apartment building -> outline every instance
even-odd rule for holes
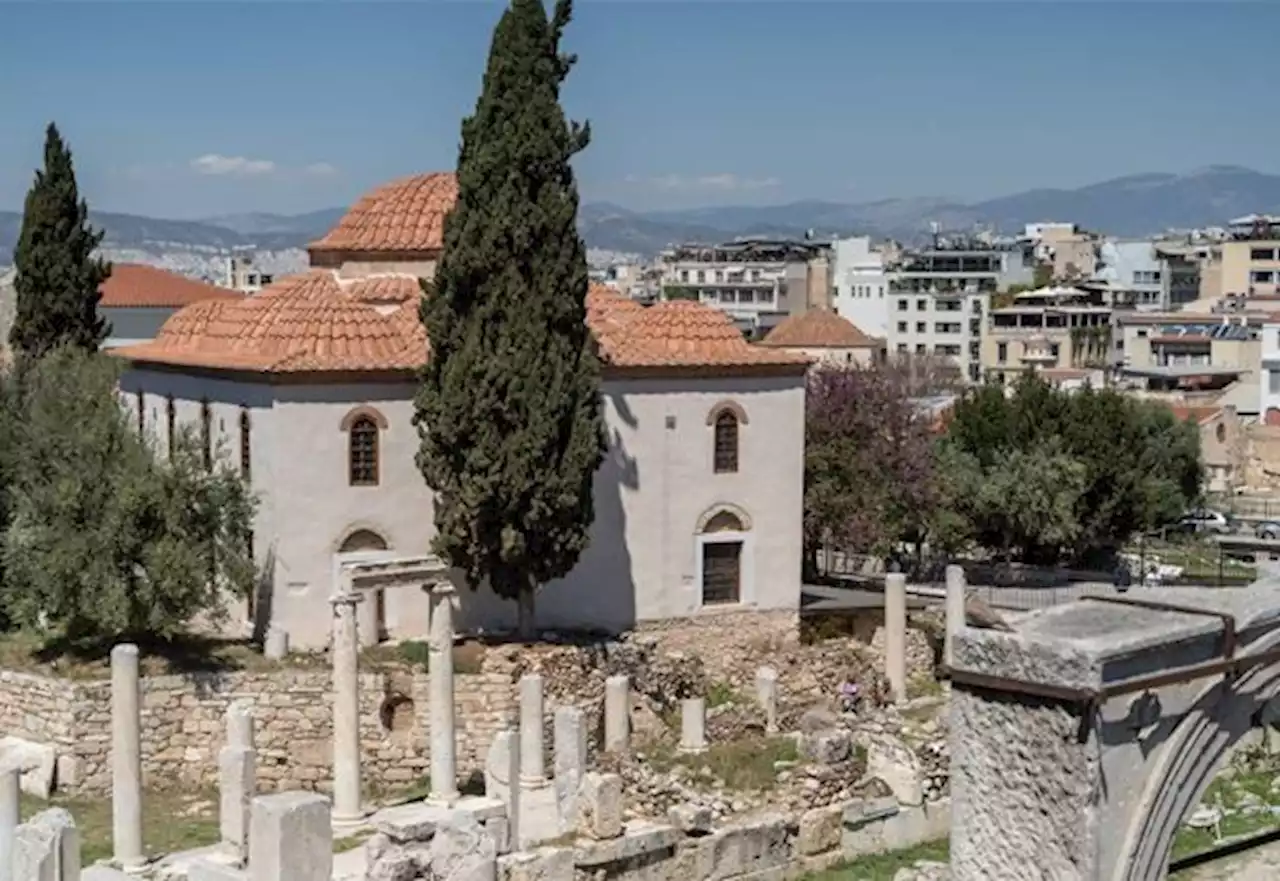
[[[1216,312],[1183,311],[1167,313],[1116,313],[1116,338],[1119,382],[1127,388],[1153,393],[1190,403],[1232,405],[1243,418],[1266,410],[1261,408],[1259,367],[1263,360],[1264,324],[1268,316],[1258,311],[1220,310]]]
[[[1152,311],[1171,311],[1199,299],[1200,271],[1194,252],[1189,246],[1143,240],[1106,240],[1099,245],[1096,270],[1088,282],[1080,282],[1079,287],[1102,291],[1112,305]]]
[[[1023,238],[1032,245],[1036,262],[1050,266],[1052,279],[1076,282],[1093,276],[1097,268],[1100,239],[1098,235],[1082,229],[1074,223],[1044,222],[1026,225]]]
[[[1280,294],[1280,217],[1265,215],[1252,215],[1232,220],[1228,226],[1225,240],[1220,245],[1220,287],[1222,295],[1273,296]]]
[[[821,242],[751,239],[715,245],[684,244],[660,253],[662,300],[687,299],[698,301],[726,312],[741,330],[750,336],[762,336],[788,316],[819,307],[830,308],[830,285],[829,244]]]
[[[273,282],[273,275],[269,273],[263,273],[255,268],[252,257],[247,255],[227,257],[225,287],[231,290],[247,293],[256,293]]]
[[[890,316],[889,277],[886,266],[886,253],[874,246],[871,237],[862,236],[836,240],[832,245],[831,268],[834,311],[844,319],[873,336],[887,338]]]
[[[906,252],[889,270],[890,315],[888,321],[888,348],[890,353],[948,357],[970,383],[981,381],[981,346],[990,295],[1016,284],[1028,284],[1034,276],[1030,251],[1015,243],[993,243],[988,240],[936,237],[932,247]]]
[[[1280,313],[1272,313],[1264,319],[1261,330],[1259,366],[1260,367],[1258,412],[1261,421],[1268,425],[1280,425]]]
[[[1012,305],[991,309],[982,345],[981,369],[986,378],[1006,384],[1014,383],[1025,371],[1042,371],[1051,379],[1081,381],[1094,378],[1111,363],[1112,308],[1100,292],[1071,287],[1050,287],[1015,295]]]

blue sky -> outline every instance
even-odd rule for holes
[[[741,2],[580,0],[565,45],[581,57],[563,96],[573,117],[590,119],[596,139],[577,164],[583,197],[643,208],[781,202],[809,198],[849,201],[936,195],[975,200],[1041,186],[1076,186],[1123,174],[1234,164],[1280,173],[1280,99],[1267,72],[1280,34],[1280,3],[1102,2]],[[0,53],[0,208],[18,209],[39,158],[44,124],[55,119],[73,146],[83,190],[96,208],[171,217],[200,217],[240,211],[298,212],[345,204],[371,185],[401,174],[452,167],[461,119],[474,105],[499,4],[484,2],[95,2],[37,2],[3,4],[5,42]]]

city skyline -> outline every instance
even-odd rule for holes
[[[1137,172],[1185,172],[1208,165],[1239,165],[1265,172],[1280,171],[1268,148],[1280,124],[1252,110],[1268,100],[1265,78],[1240,75],[1239,58],[1265,57],[1269,20],[1280,24],[1280,10],[1257,4],[1215,3],[1214,14],[1189,27],[1181,4],[1008,3],[733,3],[579,2],[564,45],[580,57],[563,95],[570,116],[591,121],[595,140],[577,164],[583,199],[645,209],[737,204],[775,204],[813,198],[844,202],[920,197],[976,200],[1039,187],[1074,187]],[[31,35],[0,56],[0,81],[23,85],[0,97],[12,136],[0,142],[0,209],[19,210],[39,158],[44,125],[56,120],[74,150],[83,192],[98,209],[181,219],[254,211],[297,213],[346,204],[373,184],[416,171],[453,168],[460,121],[473,108],[499,3],[294,4],[85,4],[14,4],[6,12],[14,31]],[[56,31],[67,47],[50,70],[42,34]]]

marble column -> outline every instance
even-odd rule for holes
[[[359,645],[356,607],[363,600],[359,594],[347,593],[330,598],[333,610],[331,658],[333,666],[333,820],[335,824],[357,824],[364,818],[361,803],[359,680]]]
[[[958,565],[947,565],[946,570],[944,665],[948,669],[953,665],[954,637],[965,625],[964,603],[965,605],[966,579],[963,568]]]
[[[431,617],[428,648],[430,701],[430,799],[438,803],[453,804],[458,798],[456,775],[453,640],[454,636],[452,590],[447,588],[431,587],[433,605]]]
[[[19,800],[20,771],[15,767],[0,769],[0,881],[14,881],[14,843],[17,827],[20,821]]]
[[[605,703],[604,707],[605,717],[604,745],[606,751],[618,753],[625,752],[629,746],[630,728],[630,689],[629,678],[623,674],[607,678],[605,685]]]
[[[146,864],[143,847],[140,686],[139,671],[139,652],[136,645],[122,644],[114,647],[110,654],[111,678],[112,739],[111,753],[113,840],[114,861],[125,871],[137,871]]]
[[[544,732],[544,689],[542,675],[535,673],[523,675],[519,682],[519,740],[521,779],[525,784],[537,786],[545,783]]]
[[[778,673],[771,667],[762,667],[756,673],[756,690],[758,702],[764,714],[766,733],[772,735],[779,732],[778,710]]]
[[[249,749],[254,749],[254,733],[253,704],[247,700],[235,700],[228,707],[226,714],[226,746],[231,746]]]
[[[706,706],[705,697],[683,699],[681,707],[681,736],[678,750],[683,753],[701,753],[707,749],[705,726],[706,722]]]
[[[892,573],[886,576],[884,599],[884,617],[885,637],[884,642],[885,664],[885,674],[889,684],[891,699],[897,703],[905,699],[906,674],[905,653],[906,623],[906,579],[903,573]]]

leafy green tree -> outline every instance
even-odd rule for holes
[[[238,473],[222,464],[207,472],[197,443],[191,434],[178,439],[172,458],[161,461],[120,406],[117,394],[118,366],[105,355],[88,354],[66,345],[33,362],[24,374],[15,444],[10,522],[3,548],[5,582],[0,604],[14,624],[75,645],[113,638],[165,638],[181,633],[195,615],[214,622],[224,619],[229,596],[246,595],[254,580],[244,541],[255,505]]]
[[[1167,407],[1104,389],[1070,393],[1055,389],[1035,375],[1026,375],[1011,392],[992,384],[974,391],[957,406],[946,442],[972,461],[986,485],[1001,487],[1008,506],[1032,506],[1025,512],[992,506],[967,508],[973,534],[988,547],[1031,557],[1038,561],[1061,554],[1077,558],[1117,549],[1137,531],[1152,529],[1172,520],[1198,499],[1203,476],[1198,433],[1194,425],[1178,423]],[[1074,493],[1074,529],[1056,520],[1065,499]],[[1040,487],[1032,463],[1052,481]],[[1018,474],[1018,485],[1005,479]],[[1075,493],[1077,473],[1083,481]],[[1049,493],[1056,482],[1061,491]],[[1045,522],[1035,525],[1035,519],[1044,516]],[[1018,524],[1034,525],[1029,531]]]
[[[586,546],[594,516],[593,479],[605,452],[596,346],[585,324],[588,277],[584,246],[575,226],[579,200],[570,160],[589,143],[589,127],[568,122],[559,103],[560,89],[575,59],[558,51],[562,33],[572,17],[570,0],[558,0],[550,21],[541,0],[513,0],[495,29],[482,91],[473,115],[464,121],[458,168],[458,201],[445,223],[443,252],[433,280],[424,284],[421,314],[431,344],[414,417],[422,440],[417,464],[435,493],[436,548],[476,586],[487,582],[499,596],[518,601],[520,632],[528,637],[534,628],[536,589],[569,573]]]
[[[14,350],[23,358],[37,358],[60,345],[67,344],[95,352],[110,333],[107,323],[98,315],[99,287],[110,275],[111,265],[93,256],[104,235],[89,225],[87,204],[79,195],[71,154],[54,124],[47,126],[43,170],[37,170],[34,183],[26,196],[22,226],[14,256],[16,271],[16,312],[9,339]]]

